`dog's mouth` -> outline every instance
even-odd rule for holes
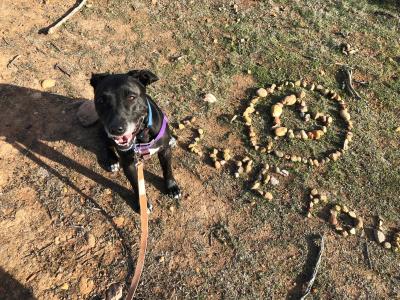
[[[130,146],[133,140],[134,135],[132,134],[134,133],[130,133],[120,136],[112,136],[112,138],[117,145],[121,147],[126,147]]]
[[[135,139],[137,134],[139,133],[141,126],[142,120],[140,120],[137,124],[139,125],[135,126],[128,126],[128,131],[124,133],[125,134],[119,136],[108,134],[109,136],[115,143],[119,148],[126,149],[130,147],[133,143]],[[132,127],[134,127],[133,131]]]
[[[134,131],[130,133],[125,133],[124,135],[118,136],[110,136],[114,141],[118,147],[123,148],[127,148],[131,146],[134,141],[136,136],[138,133],[140,129],[141,128],[138,128]]]

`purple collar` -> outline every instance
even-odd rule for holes
[[[135,151],[134,152],[138,154],[144,158],[148,158],[151,155],[157,152],[158,152],[159,148],[153,148],[154,144],[162,138],[166,132],[168,120],[166,116],[163,113],[163,119],[161,128],[156,137],[148,143],[137,143],[133,142],[131,146],[127,150],[121,150],[125,152],[132,149]]]

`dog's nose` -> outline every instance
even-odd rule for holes
[[[111,126],[110,131],[111,134],[116,135],[120,135],[124,133],[125,131],[125,127],[121,125],[117,125],[115,126]]]

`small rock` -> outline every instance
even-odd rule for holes
[[[273,117],[280,117],[283,111],[283,105],[280,103],[278,103],[274,105],[271,108],[271,113]]]
[[[355,229],[354,227],[350,229],[349,232],[351,235],[355,235],[356,233],[356,227]]]
[[[340,205],[335,205],[335,209],[337,212],[341,212],[342,208]]]
[[[64,283],[60,288],[62,290],[68,290],[69,288],[69,284],[68,283]]]
[[[178,126],[179,129],[181,130],[185,128],[185,125],[181,123],[179,123]]]
[[[348,211],[348,214],[351,218],[356,219],[357,217],[355,212],[354,211],[350,211],[349,213]]]
[[[323,203],[327,203],[328,199],[326,194],[322,194],[321,193],[320,198]]]
[[[270,181],[271,177],[268,173],[267,175],[265,175],[263,182],[264,184],[268,184]]]
[[[285,136],[288,130],[286,127],[279,127],[274,130],[276,131],[274,131],[276,136],[280,137]]]
[[[268,192],[266,192],[264,196],[265,198],[266,199],[270,201],[273,200],[273,196],[272,193]]]
[[[318,190],[315,188],[311,190],[311,195],[313,196],[317,196],[318,194]]]
[[[56,83],[56,81],[52,79],[46,79],[42,81],[41,84],[42,88],[44,89],[48,89],[54,87]]]
[[[249,163],[253,161],[251,161],[246,165],[245,169],[245,173],[247,174],[251,172],[252,168],[252,163]]]
[[[256,93],[257,95],[258,96],[263,98],[267,96],[268,94],[267,90],[263,88],[259,88],[261,89],[258,89]]]
[[[276,150],[275,149],[274,153],[277,157],[282,158],[284,157],[284,153],[282,151]]]
[[[304,131],[306,130],[302,130],[300,131],[301,137],[302,139],[307,140],[308,138],[308,136],[306,132]]]
[[[223,157],[225,161],[229,161],[231,159],[231,155],[229,153],[225,153],[224,151],[223,156]]]
[[[385,249],[391,249],[392,246],[391,245],[389,242],[384,242],[383,246],[384,246]]]
[[[282,103],[285,105],[289,106],[294,105],[297,101],[297,99],[295,95],[288,95],[290,96],[286,96],[283,100]]]
[[[400,133],[400,126],[396,128],[395,131],[395,132]]]
[[[375,238],[378,243],[381,244],[386,240],[386,236],[385,235],[382,231],[378,230],[374,230]]]
[[[292,129],[289,129],[287,133],[287,136],[291,139],[295,138],[295,137],[294,133]]]
[[[215,96],[213,94],[209,93],[205,95],[203,99],[206,102],[211,103],[215,103],[217,100]]]
[[[270,180],[271,185],[275,186],[279,184],[279,181],[276,177],[272,176],[271,175]]]
[[[313,131],[312,131],[314,139],[317,140],[319,140],[324,134],[323,130],[315,130]]]
[[[114,217],[113,220],[114,222],[117,227],[117,228],[121,228],[123,227],[125,222],[125,218],[122,216],[118,216],[120,217]]]
[[[90,233],[87,236],[87,242],[89,247],[91,248],[95,247],[96,241],[96,239],[94,235]]]
[[[255,182],[251,188],[253,190],[258,190],[260,186],[261,185],[259,181]]]
[[[304,90],[301,90],[300,94],[299,92],[298,94],[298,98],[301,99],[305,98],[306,94]]]
[[[159,257],[158,261],[159,263],[163,263],[165,261],[165,257],[164,256],[160,256],[162,257]]]
[[[350,115],[346,109],[344,109],[340,111],[340,116],[346,121],[350,121]]]

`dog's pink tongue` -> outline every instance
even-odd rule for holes
[[[132,136],[132,134],[129,134],[121,136],[115,138],[116,142],[120,144],[124,144],[127,143],[131,140]]]

